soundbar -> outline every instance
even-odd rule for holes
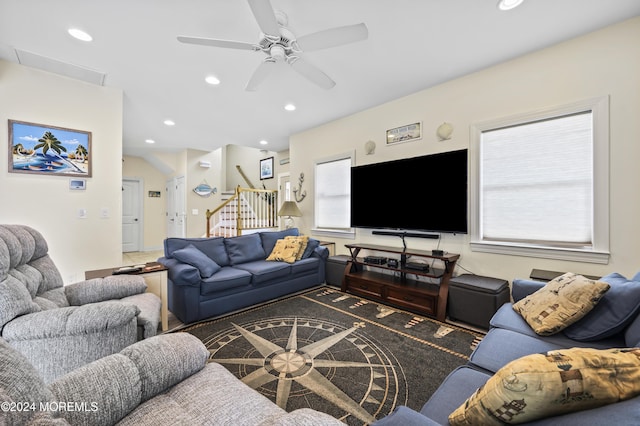
[[[438,239],[441,237],[437,234],[428,234],[416,233],[396,231],[383,231],[375,230],[371,232],[374,235],[383,235],[401,237],[403,238],[406,237],[422,238],[429,239]]]

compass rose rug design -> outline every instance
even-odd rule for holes
[[[465,363],[482,334],[390,307],[327,287],[322,287],[307,292],[255,307],[234,314],[188,326],[178,331],[188,332],[201,339],[211,353],[209,361],[222,364],[246,384],[269,398],[287,411],[308,407],[327,413],[350,425],[363,425],[385,416],[401,404],[419,410],[450,371]]]

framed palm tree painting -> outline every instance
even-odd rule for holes
[[[91,177],[91,132],[19,121],[9,119],[9,166],[8,171],[14,173],[29,173],[53,175]]]

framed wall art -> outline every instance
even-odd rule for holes
[[[421,139],[421,127],[422,127],[420,122],[416,122],[411,124],[387,130],[386,133],[386,144],[389,145]]]
[[[265,159],[260,160],[260,178],[261,180],[273,178],[274,176],[274,157],[270,157]]]
[[[9,120],[8,171],[12,173],[30,173],[34,174],[91,177],[91,132],[33,123]]]

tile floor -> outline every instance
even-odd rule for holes
[[[157,251],[135,252],[128,252],[122,254],[122,265],[132,265],[144,263],[153,261],[157,261],[158,258],[163,256],[164,253],[161,249]]]

